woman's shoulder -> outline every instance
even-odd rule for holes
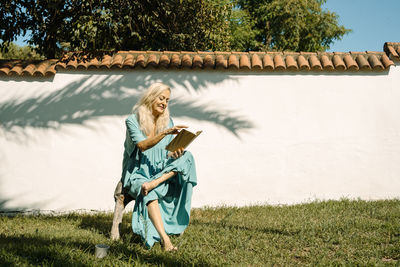
[[[132,121],[137,122],[138,120],[137,119],[137,115],[135,114],[130,114],[126,119],[126,121]]]
[[[171,127],[175,126],[174,125],[174,123],[172,117],[169,117],[169,122],[168,126]]]

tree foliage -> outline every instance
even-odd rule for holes
[[[326,0],[168,0],[164,1],[142,0],[135,1],[115,0],[17,0],[13,1],[0,1],[0,40],[4,41],[0,45],[7,51],[7,44],[16,40],[17,36],[29,33],[27,41],[39,53],[49,58],[59,56],[64,49],[71,51],[115,50],[184,50],[188,51],[209,50],[233,50],[244,51],[273,50],[318,51],[327,49],[333,41],[342,37],[348,30],[338,24],[336,13],[321,10],[321,6]]]
[[[274,50],[285,51],[283,50],[298,51],[323,51],[329,48],[333,41],[339,39],[350,30],[338,25],[338,17],[335,13],[322,10],[322,6],[327,0],[238,0],[237,4],[240,9],[246,13],[244,23],[247,27],[251,28],[252,33],[254,36],[254,43],[246,48],[246,50],[261,50],[263,51]]]
[[[9,43],[3,47],[0,51],[0,59],[18,59],[29,60],[27,59],[33,60],[37,59],[37,60],[45,58],[39,54],[32,48],[28,46],[19,46],[13,43]]]

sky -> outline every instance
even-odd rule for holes
[[[400,42],[400,0],[328,0],[323,8],[336,13],[339,17],[339,24],[353,30],[352,32],[344,36],[341,40],[335,41],[328,51],[334,52],[365,51],[383,51],[383,46],[385,42]]]
[[[337,40],[333,43],[328,51],[332,52],[367,51],[383,51],[383,46],[385,42],[400,42],[400,0],[327,0],[323,7],[324,10],[328,10],[336,13],[339,17],[339,24],[353,30],[341,39],[343,40]],[[19,45],[25,45],[23,38],[19,38],[16,43]]]

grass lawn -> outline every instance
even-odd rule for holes
[[[368,201],[357,201],[343,200],[332,201],[316,202],[291,206],[255,206],[239,208],[228,207],[193,209],[190,225],[182,236],[172,238],[174,244],[179,247],[179,252],[164,253],[158,243],[149,251],[142,244],[140,238],[133,234],[130,227],[130,213],[125,215],[121,231],[122,237],[121,241],[113,242],[108,238],[113,214],[101,213],[93,215],[83,214],[72,214],[60,216],[0,216],[0,266],[133,266],[149,266],[153,265],[176,266],[198,265],[209,266],[230,265],[261,266],[347,265],[376,266],[400,266],[400,200]],[[100,243],[108,244],[111,248],[108,257],[97,260],[94,255],[94,245]]]

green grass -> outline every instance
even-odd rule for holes
[[[179,252],[164,253],[158,243],[149,251],[142,244],[140,238],[133,234],[130,227],[130,214],[125,215],[121,231],[123,240],[116,242],[109,241],[109,231],[113,215],[102,213],[93,215],[72,214],[61,216],[16,216],[12,217],[0,216],[0,265],[23,266],[149,266],[154,265],[175,266],[200,265],[209,266],[226,265],[262,266],[349,265],[374,266],[400,266],[400,200],[368,201],[335,201],[317,202],[291,206],[255,206],[239,208],[228,207],[193,209],[190,225],[182,236],[172,238],[175,245],[179,247]],[[106,258],[98,259],[94,257],[94,245],[104,243],[111,246],[110,253]]]

